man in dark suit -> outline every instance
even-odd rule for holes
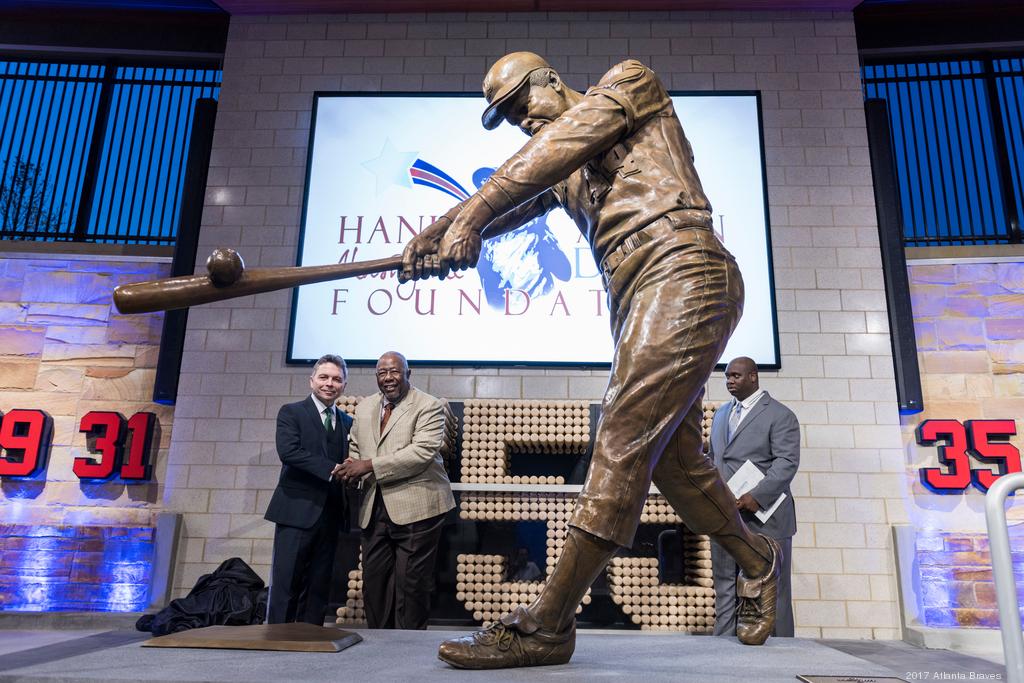
[[[314,366],[310,379],[311,394],[303,400],[282,406],[277,417],[276,444],[282,467],[277,487],[264,517],[275,524],[270,593],[268,601],[267,623],[306,622],[323,626],[328,601],[338,532],[347,526],[344,486],[338,473],[348,454],[348,435],[353,420],[334,405],[346,385],[347,367],[342,357],[328,354],[320,358]]]
[[[737,506],[746,524],[754,531],[777,540],[781,546],[783,561],[778,587],[778,604],[773,635],[793,637],[794,633],[791,582],[791,547],[796,528],[795,508],[790,484],[798,468],[800,453],[800,427],[795,414],[760,388],[756,363],[748,357],[739,357],[730,362],[726,370],[726,385],[734,399],[720,407],[715,415],[711,432],[711,455],[724,480],[728,481],[748,460],[765,475],[754,488],[738,497]],[[737,616],[737,566],[731,555],[712,541],[713,578],[716,595],[715,635],[735,635]],[[757,517],[757,512],[770,509],[782,493],[787,497],[765,522]]]

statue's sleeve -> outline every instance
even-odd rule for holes
[[[554,191],[547,191],[519,205],[504,214],[499,216],[490,222],[483,231],[481,236],[486,240],[512,231],[536,218],[544,215],[559,205]]]
[[[490,178],[478,191],[478,195],[490,208],[495,216],[501,216],[567,178],[587,161],[616,144],[625,130],[627,117],[619,103],[607,97],[588,95],[554,121],[545,126],[493,173]]]
[[[495,216],[501,216],[565,179],[590,159],[604,152],[629,135],[650,118],[665,111],[671,112],[671,100],[653,73],[639,62],[629,60],[614,67],[578,103],[542,129],[500,167],[480,189],[477,194],[491,209]]]
[[[663,115],[670,115],[674,114],[670,96],[652,71],[636,60],[627,60],[615,66],[603,77],[599,83],[588,91],[587,96],[604,96],[612,99],[620,105],[627,119],[627,124],[624,136],[628,137],[654,116]]]

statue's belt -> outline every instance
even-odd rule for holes
[[[600,267],[607,284],[616,268],[632,253],[646,243],[654,239],[658,230],[664,226],[673,230],[692,229],[704,229],[711,230],[713,226],[713,220],[709,210],[685,209],[666,214],[626,237],[617,247],[604,257]]]

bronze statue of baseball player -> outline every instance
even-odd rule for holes
[[[571,90],[543,58],[527,51],[503,56],[486,74],[482,88],[489,104],[482,117],[484,128],[493,129],[504,120],[524,131],[531,139],[498,169],[480,189],[414,238],[404,250],[402,279],[419,279],[475,266],[483,239],[508,232],[557,206],[564,209],[587,238],[607,289],[615,351],[590,468],[571,521],[566,545],[538,599],[477,633],[442,643],[438,657],[455,667],[479,669],[566,663],[575,645],[575,612],[586,591],[619,547],[631,545],[652,479],[691,531],[709,535],[732,554],[740,568],[737,636],[742,643],[761,645],[773,629],[781,551],[773,540],[752,533],[741,520],[734,497],[700,448],[703,388],[742,313],[744,286],[735,260],[713,233],[711,208],[694,167],[693,154],[667,92],[651,70],[633,59],[614,66],[586,94]]]

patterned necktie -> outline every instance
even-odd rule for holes
[[[742,403],[736,402],[730,416],[728,425],[729,427],[728,439],[731,440],[739,425],[741,417],[741,414],[743,407]]]
[[[389,402],[385,404],[381,418],[380,425],[380,431],[382,434],[386,426],[392,413],[394,407],[394,403]]]
[[[329,406],[324,412],[325,415],[324,420],[324,424],[328,438],[332,435],[334,430],[333,426],[332,411]]]

